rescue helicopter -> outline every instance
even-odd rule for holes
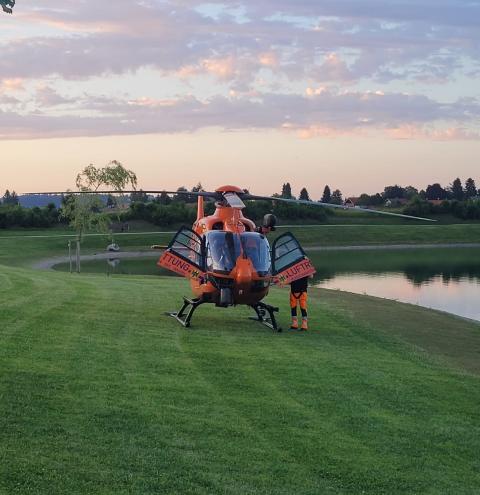
[[[192,228],[182,226],[156,264],[189,279],[194,298],[185,297],[180,311],[166,313],[188,328],[195,310],[204,303],[211,303],[219,307],[242,305],[250,306],[256,313],[254,319],[276,331],[281,331],[275,317],[279,309],[263,302],[273,284],[283,286],[315,273],[315,269],[299,242],[290,231],[275,239],[271,248],[266,235],[275,230],[277,219],[271,214],[266,215],[260,227],[243,215],[246,200],[265,200],[353,210],[428,221],[429,219],[350,206],[300,200],[250,195],[239,187],[228,185],[217,188],[215,192],[185,192],[184,194],[198,196],[197,218]],[[216,208],[213,215],[205,216],[204,205],[205,198],[214,199]]]
[[[315,274],[315,269],[299,242],[292,233],[288,232],[277,237],[271,246],[266,236],[276,228],[277,220],[273,214],[266,214],[260,227],[243,215],[244,201],[255,200],[277,201],[294,204],[343,209],[434,222],[430,219],[369,209],[347,204],[342,205],[311,201],[253,195],[236,186],[224,185],[212,192],[162,191],[142,191],[146,194],[171,194],[197,197],[197,217],[192,227],[182,226],[158,260],[157,265],[184,277],[190,281],[193,297],[184,297],[180,311],[165,313],[185,327],[190,327],[192,318],[199,305],[210,304],[224,308],[232,306],[245,305],[252,308],[257,316],[250,317],[275,331],[281,331],[275,316],[280,309],[263,302],[272,285],[284,286],[297,280]],[[205,215],[205,199],[215,200],[215,212],[211,215]],[[137,191],[117,191],[90,192],[81,194],[129,194]],[[64,193],[42,193],[56,195]]]

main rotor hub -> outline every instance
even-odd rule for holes
[[[236,186],[229,185],[225,185],[218,188],[217,188],[215,192],[223,194],[228,193],[244,194],[244,190]]]

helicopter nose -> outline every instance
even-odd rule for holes
[[[238,258],[236,265],[236,271],[235,280],[237,284],[242,285],[246,285],[250,284],[252,280],[253,267],[249,259]]]

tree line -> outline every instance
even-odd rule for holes
[[[395,207],[405,214],[417,216],[449,214],[461,219],[480,219],[480,192],[473,178],[469,178],[463,183],[461,179],[456,177],[449,186],[444,187],[439,183],[431,183],[424,189],[419,190],[413,186],[404,186],[394,185],[386,186],[383,191],[372,194],[363,193],[358,197],[352,199],[355,206],[375,208],[384,207]],[[342,192],[338,188],[331,192],[330,186],[326,185],[320,201],[324,203],[339,204],[344,203]],[[273,196],[291,199],[296,199],[292,192],[291,184],[287,182],[282,187],[281,192]],[[298,199],[312,201],[308,191],[305,187],[300,190]]]
[[[423,191],[411,186],[386,186],[382,192],[370,195],[364,193],[355,199],[355,205],[366,207],[396,207],[404,213],[417,216],[423,216],[431,214],[450,214],[462,219],[480,219],[480,193],[473,178],[469,178],[463,183],[460,178],[455,178],[449,186],[443,187],[438,183],[429,184]],[[104,197],[87,206],[96,213],[106,207],[106,218],[115,216],[123,221],[144,220],[159,226],[168,226],[193,223],[196,217],[196,211],[193,205],[197,200],[196,196],[181,193],[204,191],[203,184],[199,183],[189,190],[183,185],[177,189],[178,194],[170,195],[162,193],[153,198],[140,189],[122,201],[128,202],[128,207],[119,212],[112,213],[118,205],[118,198],[114,196]],[[7,190],[0,200],[0,228],[18,227],[43,228],[69,223],[69,218],[73,197],[67,196],[62,199],[62,205],[59,209],[52,203],[45,207],[24,208],[20,206],[18,194]],[[330,209],[311,208],[303,205],[266,201],[246,201],[245,216],[259,221],[266,213],[272,213],[284,220],[296,221],[309,220],[316,222],[322,222],[335,213]],[[320,202],[342,205],[344,201],[342,192],[325,185]],[[86,183],[76,184],[81,188],[97,188],[99,180],[114,180],[115,177],[95,177],[96,169],[87,167],[84,171]],[[271,196],[289,199],[296,199],[290,182],[282,184],[281,191]],[[302,187],[297,199],[307,201],[313,201],[306,187]],[[111,175],[122,164],[111,162],[110,166],[105,168]],[[206,213],[211,214],[214,210],[214,203],[206,202]],[[130,171],[126,171],[131,174],[128,178],[135,181],[137,177]]]

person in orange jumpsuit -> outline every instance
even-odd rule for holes
[[[307,309],[308,295],[308,277],[304,277],[291,283],[290,303],[292,320],[291,329],[294,330],[299,330],[299,325],[297,313],[297,307],[300,306],[302,317],[302,322],[300,330],[304,331],[308,331],[308,313]]]

